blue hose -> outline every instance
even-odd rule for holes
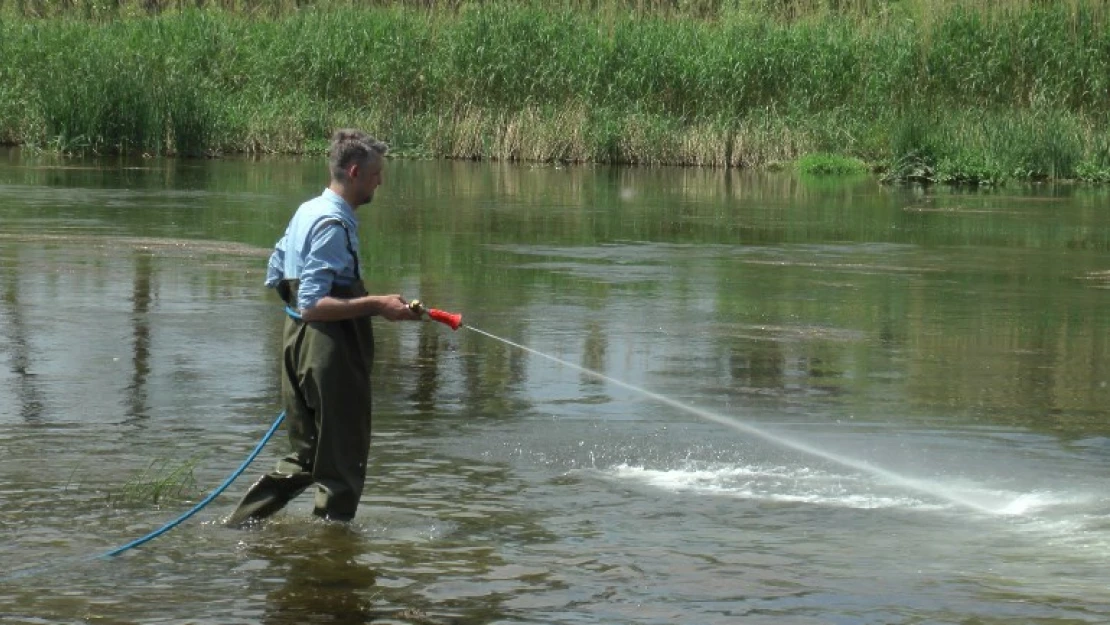
[[[257,456],[276,431],[286,415],[283,410],[278,416],[270,428],[254,449],[243,462],[225,481],[191,509],[158,529],[142,537],[97,556],[99,558],[108,558],[116,556],[128,550],[141,545],[167,532],[186,520],[202,509],[229,487],[232,482],[239,477]]]
[[[154,531],[146,535],[104,553],[82,559],[82,560],[105,559],[113,557],[146,543],[169,531],[191,517],[205,507],[228,488],[246,469],[258,455],[277,430],[285,416],[284,410],[277,417],[269,429],[253,450],[235,471],[220,485],[207,496],[188,511]],[[0,578],[0,581],[4,581],[39,574],[57,567],[60,563],[52,565],[31,568],[18,571],[11,575]]]

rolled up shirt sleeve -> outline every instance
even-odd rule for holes
[[[285,256],[285,242],[286,238],[284,235],[275,246],[275,248],[270,257],[267,269],[266,279],[264,283],[266,287],[273,288],[284,278]]]
[[[308,246],[308,251],[304,256],[304,264],[300,274],[300,282],[297,301],[300,310],[307,310],[315,306],[318,301],[330,292],[335,278],[348,264],[350,255],[347,248],[347,235],[342,225],[333,222],[321,224],[313,233]]]

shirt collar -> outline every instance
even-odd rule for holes
[[[338,207],[346,218],[355,223],[357,223],[357,218],[352,207],[338,194],[333,191],[329,188],[325,188],[321,196],[331,202]]]

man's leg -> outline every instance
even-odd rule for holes
[[[305,471],[287,474],[276,471],[273,473],[264,475],[251,486],[225,524],[229,527],[240,527],[246,524],[264,519],[278,512],[312,483],[312,475]]]
[[[369,374],[362,367],[352,367],[334,372],[325,380],[318,380],[322,390],[318,424],[317,452],[312,470],[313,479],[319,488],[315,500],[315,514],[331,520],[348,521],[354,517],[364,488],[371,435],[371,395]]]
[[[262,477],[251,486],[225,524],[230,527],[238,527],[247,523],[264,519],[279,511],[313,483],[312,467],[317,437],[316,411],[311,409],[301,388],[298,370],[300,337],[305,330],[302,324],[286,320],[282,368],[282,400],[286,414],[285,422],[291,453],[277,463],[274,471]]]

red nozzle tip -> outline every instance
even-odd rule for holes
[[[462,314],[452,313],[436,309],[428,309],[427,313],[431,319],[447,325],[453,330],[457,330],[462,324]]]

